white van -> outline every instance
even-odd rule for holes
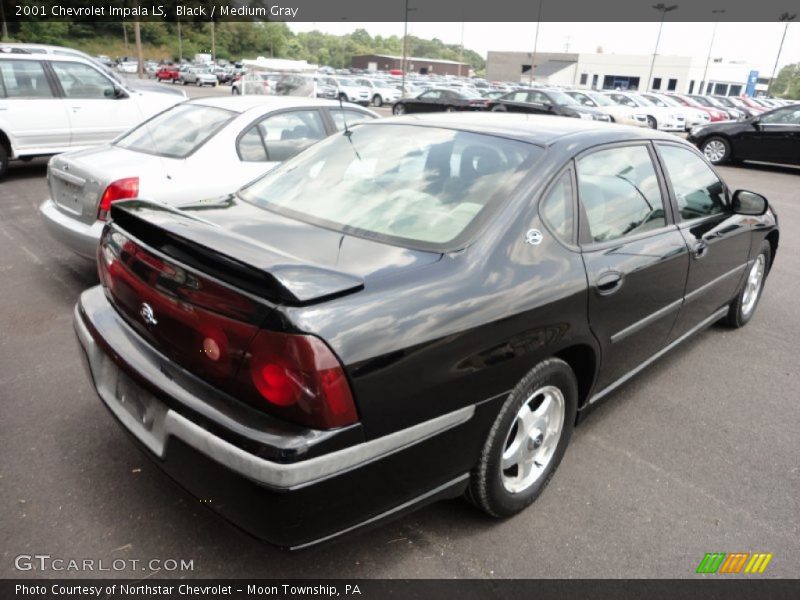
[[[9,160],[51,155],[70,150],[89,147],[110,141],[137,124],[185,99],[183,96],[134,89],[110,77],[95,61],[76,56],[32,53],[18,50],[14,52],[0,52],[0,177],[4,176]]]

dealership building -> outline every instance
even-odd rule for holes
[[[406,57],[407,66],[406,71],[410,73],[464,76],[469,76],[471,67],[465,63],[440,59],[413,57]],[[369,54],[353,56],[351,64],[353,68],[363,69],[373,71],[379,71],[402,70],[403,57],[399,56],[378,54]]]
[[[747,93],[748,80],[755,83],[755,94],[766,91],[768,78],[762,78],[744,62],[725,62],[721,59],[711,58],[705,78],[706,59],[680,56],[657,55],[653,69],[651,85],[647,86],[646,82],[653,58],[653,55],[633,55],[536,52],[533,70],[533,81],[540,84],[579,88],[644,90],[648,86],[650,90],[686,93],[704,93],[735,96]],[[532,52],[519,52],[489,51],[487,61],[487,78],[491,81],[518,82],[529,83],[531,74]]]

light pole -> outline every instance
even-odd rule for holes
[[[543,0],[539,0],[539,4],[537,18],[537,23],[533,51],[531,57],[531,63],[529,73],[529,87],[533,86],[535,64],[538,42],[539,30],[541,22],[541,17]]]
[[[787,32],[789,23],[797,17],[797,14],[789,14],[788,12],[780,15],[778,19],[779,22],[785,22],[784,32],[780,43],[778,52],[772,74],[769,80],[766,94],[769,98],[773,80],[776,74],[780,57]]]
[[[649,91],[652,84],[652,77],[659,44],[666,13],[677,9],[679,5],[674,5],[668,6],[662,3],[657,4],[651,7],[661,12],[661,16],[658,34],[652,59],[647,81],[645,84],[645,90]]]
[[[405,0],[404,19],[403,51],[401,64],[402,74],[401,89],[404,96],[406,92],[405,86],[406,80],[407,57],[408,51],[407,45],[408,46],[407,32],[408,28],[408,15],[410,11],[417,10],[414,8],[409,8],[409,0]]]
[[[702,95],[708,92],[703,90],[707,85],[706,78],[713,46],[719,18],[716,18],[714,24],[708,54],[700,87],[697,92]],[[724,9],[715,10],[710,11],[715,15],[722,14],[726,12]]]

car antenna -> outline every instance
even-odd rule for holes
[[[353,132],[349,129],[346,119],[345,114],[343,107],[343,103],[342,94],[339,94],[339,98],[340,109],[343,121],[344,129],[343,135],[345,135],[349,139]]]

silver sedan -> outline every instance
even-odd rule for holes
[[[55,156],[49,162],[47,176],[50,195],[39,208],[50,234],[78,254],[94,260],[99,238],[113,201],[139,197],[176,206],[231,193],[317,141],[358,122],[379,117],[376,113],[354,105],[341,107],[339,102],[308,98],[272,96],[204,97],[181,103],[153,117],[108,144]]]

